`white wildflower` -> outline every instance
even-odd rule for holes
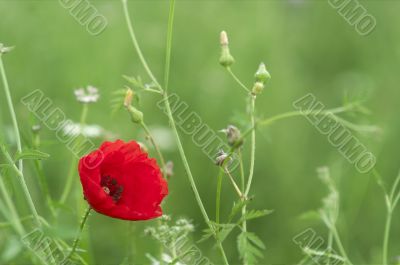
[[[87,86],[85,90],[85,88],[81,88],[74,90],[74,94],[75,94],[77,100],[82,103],[92,103],[97,102],[99,98],[99,94],[98,89],[92,86]]]

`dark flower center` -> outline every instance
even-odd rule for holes
[[[100,184],[104,191],[107,195],[111,196],[114,202],[117,203],[121,197],[123,191],[123,187],[122,185],[118,185],[118,183],[116,179],[109,176],[103,176],[102,175]]]

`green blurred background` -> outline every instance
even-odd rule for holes
[[[224,29],[229,33],[231,52],[237,60],[233,68],[246,84],[252,85],[254,72],[261,61],[265,62],[272,76],[272,80],[257,101],[258,117],[266,117],[292,110],[292,102],[310,91],[328,107],[341,106],[344,93],[369,95],[366,104],[372,114],[359,122],[376,124],[384,130],[380,135],[357,136],[378,158],[377,168],[388,184],[392,182],[399,168],[398,152],[400,127],[399,110],[398,68],[400,56],[399,2],[378,0],[361,2],[377,21],[377,28],[369,36],[361,36],[325,1],[219,1],[199,1],[177,0],[172,56],[170,90],[177,93],[214,131],[221,129],[245,116],[246,98],[243,92],[218,63],[219,53],[219,32]],[[143,139],[143,132],[135,125],[129,123],[127,114],[122,111],[112,116],[110,106],[111,92],[127,84],[122,75],[140,75],[145,81],[149,81],[131,44],[124,19],[120,1],[92,1],[93,5],[108,19],[108,27],[99,36],[92,36],[56,1],[0,0],[0,42],[17,47],[4,60],[21,129],[25,135],[29,133],[32,120],[28,111],[18,100],[35,89],[40,89],[73,120],[78,121],[81,109],[73,95],[73,89],[90,84],[100,88],[101,98],[99,102],[90,106],[88,124],[98,124],[122,139]],[[384,224],[385,208],[382,192],[371,175],[358,173],[306,119],[300,117],[283,121],[257,131],[257,143],[255,177],[252,193],[255,197],[252,207],[274,209],[273,215],[249,222],[249,230],[257,233],[268,246],[261,264],[294,264],[302,258],[301,251],[291,238],[310,226],[325,237],[327,231],[320,222],[304,220],[299,217],[305,212],[319,208],[327,190],[317,177],[316,168],[324,165],[331,166],[333,177],[338,181],[341,194],[341,213],[339,221],[339,230],[349,254],[357,264],[379,263]],[[93,253],[92,264],[119,264],[126,255],[128,241],[135,242],[136,264],[149,263],[145,253],[155,253],[155,241],[144,236],[143,228],[155,222],[134,224],[135,232],[127,238],[128,223],[93,213],[90,222],[90,248]],[[162,80],[168,10],[168,1],[129,1],[129,6],[138,38],[144,53],[157,77]],[[196,226],[195,239],[199,239],[205,226],[189,185],[176,148],[165,151],[166,158],[175,162],[175,175],[169,183],[170,194],[164,208],[167,215],[190,218]],[[217,168],[192,142],[190,137],[182,134],[183,142],[204,202],[213,219]],[[44,128],[41,134],[43,141],[55,142],[42,147],[52,156],[44,163],[53,198],[58,198],[63,189],[72,153],[57,141],[54,132]],[[156,107],[157,95],[143,95],[139,107],[144,113],[148,125],[168,127],[167,117]],[[58,229],[65,232],[66,240],[71,241],[76,230],[79,214],[73,211],[66,214]],[[395,214],[390,248],[391,258],[400,255],[399,226],[400,214]],[[11,125],[3,92],[0,93],[0,107],[3,133],[7,133]],[[229,214],[234,194],[226,179],[223,190],[223,214]],[[198,244],[204,254],[216,263],[220,262],[218,252],[210,242]],[[233,264],[238,263],[235,238],[231,236],[224,244]],[[37,188],[33,195],[41,214],[47,212]],[[37,186],[35,176],[27,169],[30,188]],[[76,180],[76,199],[80,199],[81,187]],[[0,242],[8,239],[7,233],[0,233]],[[69,203],[74,204],[72,195]]]

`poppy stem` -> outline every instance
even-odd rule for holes
[[[69,260],[73,255],[75,252],[80,240],[81,240],[81,236],[85,225],[87,221],[90,214],[92,208],[89,205],[84,215],[80,224],[78,232],[76,237],[74,241],[70,252],[65,259],[65,260]]]
[[[148,65],[144,57],[137,40],[132,25],[127,4],[127,0],[122,0],[123,9],[126,22],[131,39],[136,52],[138,55],[140,60],[148,75],[153,82],[160,91],[163,92],[163,97],[166,110],[177,144],[180,155],[192,189],[194,193],[196,200],[204,219],[209,228],[214,232],[214,237],[216,238],[215,228],[211,225],[210,220],[204,206],[198,191],[186,156],[184,151],[171,109],[169,101],[168,94],[162,87],[153,74]],[[172,20],[174,16],[174,8],[170,7],[169,23],[171,26],[168,27],[168,36],[173,36],[172,35]],[[224,250],[221,242],[217,240],[217,245],[221,253],[223,260],[224,264],[229,264]],[[167,55],[167,59],[166,63],[168,63],[166,67],[169,71],[169,55]],[[167,54],[170,53],[171,45],[167,45]],[[171,6],[175,4],[174,0],[171,0]],[[171,38],[167,41],[170,42],[172,38],[170,37]]]

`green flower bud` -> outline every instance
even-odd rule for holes
[[[228,47],[222,47],[222,52],[220,57],[219,62],[222,66],[227,67],[231,66],[235,61],[232,55],[231,55]]]
[[[128,111],[131,117],[131,120],[135,123],[141,123],[143,120],[143,113],[132,106],[130,104],[127,108]]]
[[[221,53],[221,57],[220,55],[219,62],[220,64],[225,67],[228,67],[234,63],[235,61],[233,57],[230,53],[229,46],[228,47],[229,42],[228,40],[227,33],[224,31],[222,31],[220,35]]]
[[[265,83],[266,82],[271,78],[271,76],[267,70],[266,71],[266,67],[264,63],[261,63],[256,73],[255,74],[256,81]]]
[[[258,95],[262,93],[264,89],[264,84],[261,82],[257,81],[257,83],[256,81],[252,89],[252,94],[254,95]]]

